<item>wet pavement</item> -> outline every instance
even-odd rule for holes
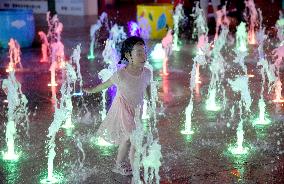
[[[158,89],[159,102],[157,107],[159,138],[162,150],[162,165],[159,172],[162,184],[213,183],[284,183],[284,109],[283,104],[276,104],[272,102],[275,94],[265,87],[264,96],[267,107],[266,111],[272,123],[266,126],[256,127],[251,124],[258,113],[258,103],[261,81],[260,69],[257,65],[257,46],[250,46],[249,55],[246,59],[249,73],[256,76],[249,79],[249,84],[252,100],[251,112],[245,113],[244,124],[244,143],[250,148],[248,154],[240,156],[234,155],[228,151],[229,145],[236,142],[236,129],[240,119],[237,110],[235,114],[231,116],[231,110],[239,101],[239,95],[234,94],[226,81],[222,83],[226,92],[227,101],[225,108],[216,112],[210,112],[205,109],[205,101],[207,96],[210,79],[210,71],[208,65],[200,69],[202,82],[195,91],[192,123],[195,133],[189,137],[179,133],[183,129],[185,118],[185,109],[189,102],[190,94],[189,83],[194,54],[194,44],[188,40],[182,40],[182,49],[178,52],[174,52],[169,61],[169,76],[160,75],[162,64],[150,61],[154,67],[154,78],[159,82]],[[16,72],[16,76],[22,85],[22,89],[28,100],[29,120],[29,137],[22,126],[18,125],[18,135],[16,140],[17,150],[21,157],[16,163],[0,159],[0,183],[17,183],[27,184],[40,183],[41,179],[46,178],[47,168],[47,140],[48,128],[53,120],[54,107],[51,101],[51,89],[46,85],[50,82],[49,65],[40,63],[40,49],[37,43],[34,47],[22,49],[22,61],[24,69]],[[54,162],[55,169],[62,178],[62,183],[82,183],[86,184],[97,183],[131,183],[131,177],[126,177],[111,172],[116,156],[117,147],[101,147],[94,144],[93,136],[100,123],[100,117],[99,112],[103,106],[100,94],[81,97],[76,97],[72,99],[74,107],[72,119],[76,127],[68,130],[61,128],[56,137],[56,156]],[[62,35],[67,58],[71,55],[73,48],[81,42],[82,50],[80,63],[85,87],[94,86],[99,83],[97,72],[104,68],[101,54],[103,41],[99,42],[95,49],[97,57],[93,62],[87,59],[89,39],[89,26],[95,22],[96,17],[83,17],[62,16],[61,19],[64,25],[64,30]],[[7,104],[3,102],[7,97],[0,89],[0,148],[2,152],[6,149],[5,138],[5,124],[7,120]],[[222,51],[226,64],[225,78],[232,78],[240,70],[239,66],[233,63],[233,53],[231,45]],[[2,50],[0,55],[1,67],[0,74],[1,80],[7,77],[4,67],[8,64],[7,50]],[[265,50],[269,59],[276,42],[275,38],[270,37]],[[44,15],[35,17],[38,24],[37,29],[46,29]],[[85,161],[78,145],[80,139],[85,155]],[[148,41],[149,51],[153,46],[155,41]],[[281,79],[283,84],[283,70],[281,70]],[[58,73],[58,79],[60,84],[60,73]],[[82,161],[84,167],[79,167]],[[103,36],[99,39],[104,40]]]

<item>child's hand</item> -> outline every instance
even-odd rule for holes
[[[92,89],[90,88],[85,88],[83,89],[84,93],[86,93],[88,95],[92,93]]]

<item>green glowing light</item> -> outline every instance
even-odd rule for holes
[[[219,107],[216,103],[207,103],[206,105],[206,109],[209,111],[218,111],[222,108],[220,106]]]
[[[53,172],[53,176],[48,178],[47,176],[43,179],[40,180],[40,183],[43,184],[51,184],[60,183],[64,183],[66,182],[64,178],[62,173],[56,173],[58,172],[54,173]]]
[[[195,132],[192,130],[188,130],[184,129],[186,130],[181,130],[181,133],[185,135],[191,135]]]
[[[257,119],[253,120],[253,126],[260,126],[267,125],[271,124],[272,121],[270,119],[266,118],[260,118],[262,119],[259,118],[255,118]]]
[[[251,146],[247,145],[247,144],[243,146],[243,144],[230,144],[228,148],[228,151],[232,154],[236,156],[242,155],[246,157],[249,153],[249,151],[251,148]]]
[[[91,54],[87,56],[87,59],[91,60],[95,59],[95,57],[93,53],[91,53]]]
[[[107,147],[112,146],[114,145],[104,140],[103,138],[99,137],[98,139],[97,137],[96,144],[99,146],[106,146]]]
[[[172,50],[175,51],[180,51],[180,45],[179,47],[178,42],[179,42],[177,34],[174,34],[173,46]]]
[[[155,60],[151,60],[151,64],[153,67],[153,69],[158,70],[162,68],[163,64],[163,62],[155,62]],[[152,63],[152,61],[153,61],[153,62]]]
[[[62,128],[69,129],[74,128],[75,127],[73,123],[72,122],[71,117],[67,119],[65,123],[65,124],[62,125]]]
[[[229,147],[229,151],[233,154],[238,155],[243,154],[241,155],[245,154],[248,154],[248,151],[249,149],[245,147],[240,147],[236,146],[234,147]]]
[[[3,159],[5,160],[16,161],[19,159],[19,155],[18,155],[15,153],[11,153],[5,152],[7,153],[2,152],[4,153],[1,155],[3,155]]]
[[[20,153],[18,153],[18,154],[13,151],[7,152],[2,151],[2,156],[3,160],[15,161],[19,161],[18,160],[20,156]]]
[[[106,141],[102,138],[101,138],[94,137],[90,139],[90,144],[93,149],[98,150],[102,153],[100,154],[103,155],[108,156],[113,154],[114,152],[115,147],[116,147],[115,145],[110,143]]]

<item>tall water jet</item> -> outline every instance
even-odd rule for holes
[[[221,51],[225,44],[227,38],[228,32],[228,28],[222,26],[222,30],[220,35],[218,38],[212,51],[212,59],[211,63],[209,67],[211,72],[211,78],[208,91],[208,97],[206,101],[206,109],[212,111],[217,111],[221,108],[217,105],[216,101],[217,89],[221,89],[221,82],[224,78],[225,71],[224,66],[224,59],[221,53]]]
[[[89,53],[87,57],[89,59],[94,59],[95,57],[94,52],[94,48],[96,37],[96,32],[101,28],[104,23],[108,29],[108,22],[107,15],[104,11],[100,16],[96,24],[91,25],[90,32],[90,40],[91,40],[90,44]]]
[[[110,34],[109,37],[110,40],[113,40],[114,48],[116,48],[115,46],[120,43],[124,40],[125,40],[127,36],[124,30],[123,26],[119,26],[116,24],[114,24],[111,28],[110,32],[108,33]]]
[[[113,71],[109,69],[104,69],[102,70],[98,73],[99,77],[102,81],[103,82],[107,81],[113,74]],[[106,93],[107,89],[104,89],[102,92],[102,104],[103,106],[101,111],[100,112],[102,122],[105,119],[107,111],[106,113]]]
[[[160,183],[159,169],[161,165],[162,154],[161,153],[161,145],[159,144],[158,137],[154,140],[154,135],[158,136],[158,131],[156,127],[156,115],[155,110],[156,106],[157,94],[156,88],[154,86],[156,85],[151,76],[151,99],[152,105],[151,109],[153,112],[153,123],[149,123],[149,131],[146,133],[144,132],[140,118],[140,109],[138,106],[135,110],[135,116],[134,120],[135,120],[136,127],[132,134],[130,138],[131,143],[135,146],[135,153],[132,167],[133,171],[133,175],[132,182],[135,183],[140,183],[144,182],[149,183]],[[141,167],[144,167],[144,172],[141,172]],[[141,174],[143,178],[141,182]],[[151,67],[149,66],[149,67],[151,71]],[[146,140],[144,141],[145,136]]]
[[[179,40],[178,38],[179,34],[179,27],[182,23],[182,22],[185,18],[184,12],[183,10],[183,6],[182,4],[178,4],[175,8],[173,17],[174,23],[174,31],[173,46],[173,50],[176,51],[180,51]]]
[[[254,0],[246,0],[245,3],[247,10],[248,8],[249,16],[249,24],[248,39],[248,43],[251,44],[256,44],[256,41],[255,28],[257,24],[258,15],[254,2]]]
[[[235,145],[229,148],[229,152],[230,150],[233,154],[237,154],[237,155],[241,154],[245,154],[248,152],[248,148],[243,146],[244,139],[243,120],[243,106],[247,112],[249,112],[252,101],[250,94],[248,83],[248,77],[246,76],[236,76],[238,77],[234,80],[228,80],[228,82],[234,92],[239,92],[241,96],[241,100],[239,102],[239,110],[240,120],[237,129],[237,141]]]
[[[283,16],[281,19],[277,21],[278,31],[279,32],[283,31],[281,32],[283,33],[277,33],[278,37],[280,40],[280,42],[278,47],[272,51],[273,56],[275,60],[274,64],[273,64],[275,68],[277,75],[277,79],[275,87],[275,98],[273,101],[277,103],[278,102],[282,103],[284,100],[281,94],[282,87],[282,83],[280,77],[280,68],[282,64],[284,56],[284,47],[283,40],[281,40],[283,38],[284,22]],[[281,17],[281,14],[280,15]]]
[[[227,16],[227,14],[226,5],[222,5],[224,6],[219,10],[216,13],[216,25],[215,32],[214,41],[216,41],[218,37],[220,28],[223,26],[225,26],[229,28],[230,21],[229,20]]]
[[[195,8],[194,6],[192,12],[194,13],[190,15],[193,17],[194,21],[194,25],[193,36],[197,35],[198,37],[198,39],[201,35],[205,34],[206,37],[208,33],[208,29],[207,24],[203,10],[199,7],[199,2],[197,1],[195,5]]]
[[[77,78],[76,73],[72,66],[68,63],[67,63],[65,68],[64,68],[66,76],[66,80],[62,83],[61,89],[60,87],[61,96],[59,104],[59,108],[56,99],[54,117],[53,121],[48,129],[48,133],[47,137],[49,138],[47,147],[48,149],[48,174],[47,178],[42,180],[41,183],[55,183],[59,182],[60,178],[57,178],[54,174],[54,168],[53,161],[56,155],[55,148],[56,146],[55,141],[56,135],[63,123],[67,121],[70,116],[70,114],[72,110],[72,100],[71,102],[72,94],[72,86],[76,82]]]
[[[72,113],[73,109],[72,100],[72,96],[75,95],[77,96],[82,95],[82,76],[80,70],[80,62],[79,64],[81,51],[81,46],[82,45],[78,44],[75,49],[74,49],[69,62],[66,66],[67,73],[68,73],[73,76],[70,79],[67,74],[67,83],[73,83],[74,87],[73,88],[73,94],[66,99],[66,109],[68,109],[68,114],[66,114],[67,118],[65,122],[62,127],[65,128],[73,128],[74,126],[72,122]],[[76,93],[76,88],[75,88],[77,80],[79,80],[79,85],[80,91]],[[76,67],[76,71],[74,70]],[[75,78],[75,81],[72,81],[74,80]]]
[[[27,104],[28,102],[25,96],[22,92],[21,87],[21,85],[17,80],[15,76],[15,72],[10,70],[8,78],[3,80],[2,87],[2,88],[7,95],[8,105],[8,113],[7,117],[8,121],[6,125],[5,138],[7,146],[7,151],[3,153],[3,159],[6,160],[17,160],[19,157],[19,153],[16,153],[15,145],[15,141],[17,134],[17,124],[23,124],[23,122],[27,122],[26,128],[26,132],[29,137],[28,131],[29,129],[28,119],[27,108]]]
[[[76,66],[75,69],[76,67],[77,79],[78,77],[77,81],[79,81],[79,91],[75,89],[74,88],[75,93],[73,93],[73,95],[78,96],[78,95],[82,95],[83,94],[82,90],[83,82],[80,66],[81,52],[81,44],[78,44],[75,49],[74,49],[70,59],[71,63]]]
[[[8,44],[9,46],[9,64],[6,70],[6,72],[9,72],[15,70],[17,67],[22,68],[23,68],[22,63],[21,65],[21,60],[20,56],[21,52],[19,43],[15,40],[12,38],[11,38]]]
[[[124,31],[123,27],[116,24],[114,25],[113,25],[109,33],[110,33],[109,38],[107,39],[105,47],[102,54],[103,55],[103,59],[105,63],[108,67],[110,69],[114,72],[117,70],[117,65],[120,57],[118,52],[116,48],[118,44],[122,42],[125,38],[126,40],[126,34]]]
[[[248,50],[247,47],[247,37],[246,26],[244,22],[241,22],[238,27],[237,25],[236,40],[236,45],[235,49],[238,51],[242,52],[246,52]]]
[[[197,48],[197,54],[195,57],[196,61],[197,61],[195,73],[195,83],[201,83],[200,78],[199,66],[202,65],[203,65],[207,62],[206,61],[205,55],[209,53],[208,35],[208,30],[207,23],[205,19],[203,10],[200,8],[199,7],[199,2],[196,2],[196,4],[192,11],[193,11],[193,14],[191,16],[193,17],[194,21],[194,34],[197,34],[198,39]]]
[[[279,44],[280,46],[284,45],[284,17],[282,12],[280,9],[279,14],[279,19],[277,21],[275,26],[277,30],[277,36],[280,42]]]
[[[61,68],[64,67],[65,61],[64,62],[65,57],[64,50],[64,46],[62,42],[61,41],[61,34],[63,30],[63,25],[59,20],[58,16],[56,15],[52,15],[54,16],[50,17],[50,12],[47,12],[48,32],[47,36],[49,43],[50,49],[49,47],[51,58],[51,65],[49,69],[50,71],[51,80],[48,86],[57,86],[56,80],[55,78],[56,73],[55,73],[57,68]]]
[[[265,72],[267,76],[269,71],[267,71],[268,67],[268,62],[265,57],[263,46],[264,46],[264,42],[267,38],[267,35],[265,35],[265,29],[266,28],[262,27],[262,14],[260,10],[261,9],[258,9],[260,17],[260,26],[259,30],[256,35],[257,41],[259,45],[258,47],[259,61],[257,64],[258,66],[262,66],[261,69],[262,82],[261,89],[260,98],[258,103],[259,111],[259,117],[252,123],[255,125],[261,125],[268,124],[271,122],[265,117],[266,115],[265,111],[266,105],[264,101],[264,96],[263,94],[264,90],[264,86],[266,81]]]

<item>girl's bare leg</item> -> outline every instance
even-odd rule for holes
[[[132,169],[133,169],[134,158],[135,154],[135,149],[134,145],[131,144],[129,154],[129,158]]]
[[[123,142],[119,145],[118,152],[116,162],[117,166],[118,165],[122,162],[123,162],[127,154],[129,146],[130,146],[130,141],[128,140],[124,140],[126,141],[121,141]]]

